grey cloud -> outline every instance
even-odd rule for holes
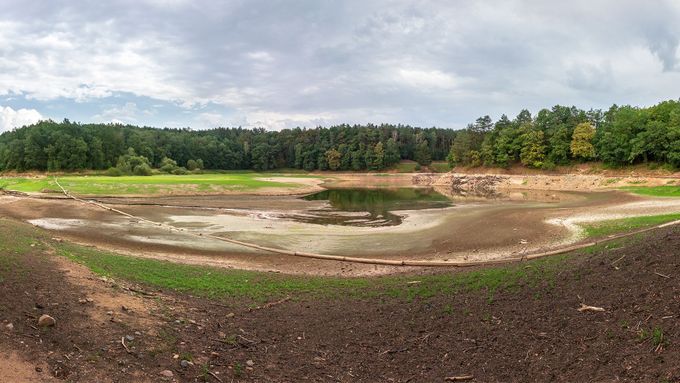
[[[680,9],[671,1],[577,1],[565,3],[538,1],[272,1],[228,1],[132,0],[104,2],[47,1],[43,2],[5,1],[0,4],[0,22],[9,26],[0,29],[0,74],[0,94],[11,92],[46,99],[61,97],[79,99],[103,97],[114,92],[126,92],[176,103],[188,108],[198,104],[217,103],[236,112],[223,120],[258,122],[270,126],[343,122],[398,122],[459,127],[485,113],[513,115],[523,107],[537,108],[558,103],[596,103],[578,106],[599,108],[623,99],[633,91],[646,96],[628,102],[651,102],[675,96],[680,81],[676,75]],[[202,120],[219,121],[219,115],[203,115]]]

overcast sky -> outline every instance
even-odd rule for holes
[[[258,0],[230,1],[167,0],[93,1],[25,1],[0,0],[0,131],[46,118],[93,122],[120,122],[161,127],[189,127],[201,129],[219,126],[263,127],[269,129],[349,123],[386,122],[459,129],[483,114],[515,116],[523,107],[534,111],[557,104],[602,108],[617,104],[650,105],[662,100],[680,98],[680,1],[506,1],[345,1],[323,0],[293,1]]]

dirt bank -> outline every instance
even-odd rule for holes
[[[30,278],[17,272],[0,282],[0,349],[4,355],[3,381],[14,382],[74,382],[219,382],[289,382],[312,381],[355,382],[445,382],[446,377],[472,375],[472,382],[680,382],[680,287],[676,279],[679,268],[680,228],[674,227],[645,234],[641,239],[591,253],[576,253],[559,264],[559,270],[532,281],[525,281],[491,290],[466,290],[411,299],[397,297],[378,288],[359,298],[339,294],[332,297],[291,296],[289,300],[272,299],[269,305],[231,297],[218,301],[100,278],[50,252],[50,240],[37,235],[38,246],[17,261],[16,270],[30,270]],[[35,328],[36,317],[46,312],[57,319],[56,327],[40,330]],[[577,311],[582,303],[603,308],[601,312]],[[163,381],[161,371],[171,370],[173,377]],[[181,359],[190,359],[192,364],[180,365]]]
[[[563,191],[585,191],[608,190],[624,187],[637,186],[659,186],[680,183],[680,178],[644,176],[626,176],[614,177],[599,175],[577,174],[549,175],[522,175],[488,174],[447,173],[443,174],[421,174],[413,175],[413,184],[427,186],[438,186],[444,189],[448,189],[452,195],[468,194],[481,196],[486,195],[491,195],[500,190],[540,190]]]

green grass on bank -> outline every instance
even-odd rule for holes
[[[649,196],[664,197],[680,197],[680,185],[667,185],[665,186],[643,187],[639,186],[631,187],[624,187],[623,189],[637,194]]]
[[[180,175],[125,176],[120,177],[98,176],[67,176],[57,178],[62,186],[72,192],[79,194],[102,195],[141,194],[161,194],[167,192],[195,192],[250,191],[270,187],[294,187],[299,185],[293,182],[281,182],[267,181],[260,178],[277,177],[285,177],[284,175],[272,173],[256,173],[244,172],[242,173],[208,174]],[[10,178],[0,178],[0,188],[23,192],[61,191],[52,177],[33,178],[12,177]]]
[[[497,291],[514,289],[521,285],[551,285],[555,275],[562,269],[566,256],[557,256],[511,265],[430,275],[393,276],[354,278],[296,276],[174,263],[160,260],[130,257],[73,244],[54,242],[44,230],[13,221],[0,219],[0,278],[7,273],[14,273],[21,267],[17,265],[23,255],[33,252],[45,252],[51,247],[56,249],[56,254],[66,257],[87,267],[97,274],[121,280],[136,282],[153,288],[170,289],[195,295],[221,299],[234,298],[257,302],[275,299],[289,295],[298,298],[333,297],[394,297],[409,300],[465,291],[480,291],[492,299]],[[8,255],[12,255],[12,261],[7,263]]]
[[[436,162],[432,162],[429,166],[429,167],[433,172],[440,173],[444,173],[448,172],[452,169],[448,163],[448,162],[444,161],[438,162],[440,161]]]
[[[609,235],[650,227],[677,220],[680,220],[680,212],[672,214],[634,217],[604,221],[583,226],[588,237],[603,237]]]
[[[59,247],[59,254],[88,267],[95,273],[117,279],[123,279],[159,288],[165,288],[197,295],[215,298],[245,298],[257,301],[262,301],[288,295],[315,297],[355,297],[388,296],[407,299],[426,298],[445,293],[450,294],[460,291],[486,291],[492,299],[495,292],[501,289],[511,289],[523,284],[535,285],[544,281],[550,282],[559,269],[559,265],[566,257],[551,257],[520,264],[463,272],[418,276],[389,276],[369,278],[352,278],[297,276],[189,265],[151,259],[138,258],[99,251],[75,245],[64,244]]]

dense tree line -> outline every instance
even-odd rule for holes
[[[572,107],[556,106],[551,109],[543,109],[534,116],[524,109],[512,121],[504,115],[495,123],[487,116],[478,119],[456,135],[447,159],[452,165],[505,167],[518,163],[530,167],[551,169],[558,165],[595,160],[599,160],[609,165],[622,165],[649,162],[664,164],[676,168],[680,168],[680,101],[665,101],[649,108],[621,107],[615,105],[605,112],[598,110],[585,111]]]
[[[308,170],[381,170],[394,165],[403,159],[416,159],[425,166],[433,160],[445,160],[456,133],[452,130],[432,128],[424,129],[398,125],[341,125],[328,128],[303,129],[299,128],[279,131],[267,131],[263,129],[224,128],[200,131],[185,129],[160,129],[114,124],[79,124],[65,120],[61,122],[44,121],[0,135],[0,170],[39,170],[118,169],[111,172],[118,174],[147,173],[146,165],[173,173],[200,168],[211,169],[243,169],[266,170],[281,168],[296,168]]]
[[[400,125],[341,125],[324,128],[267,131],[263,129],[225,128],[200,131],[185,129],[161,129],[114,124],[87,124],[46,121],[0,134],[0,171],[105,169],[114,168],[123,173],[148,173],[147,166],[178,174],[197,169],[243,169],[266,170],[281,168],[297,168],[307,170],[381,170],[392,166],[404,159],[416,161],[423,166],[445,158],[453,165],[506,167],[516,164],[545,169],[576,162],[598,160],[610,165],[621,165],[649,162],[680,168],[680,101],[666,101],[648,108],[614,105],[608,111],[592,110],[586,111],[573,107],[557,106],[539,111],[534,117],[525,109],[512,120],[505,116],[494,122],[489,116],[481,117],[463,130],[432,128],[425,129]]]

